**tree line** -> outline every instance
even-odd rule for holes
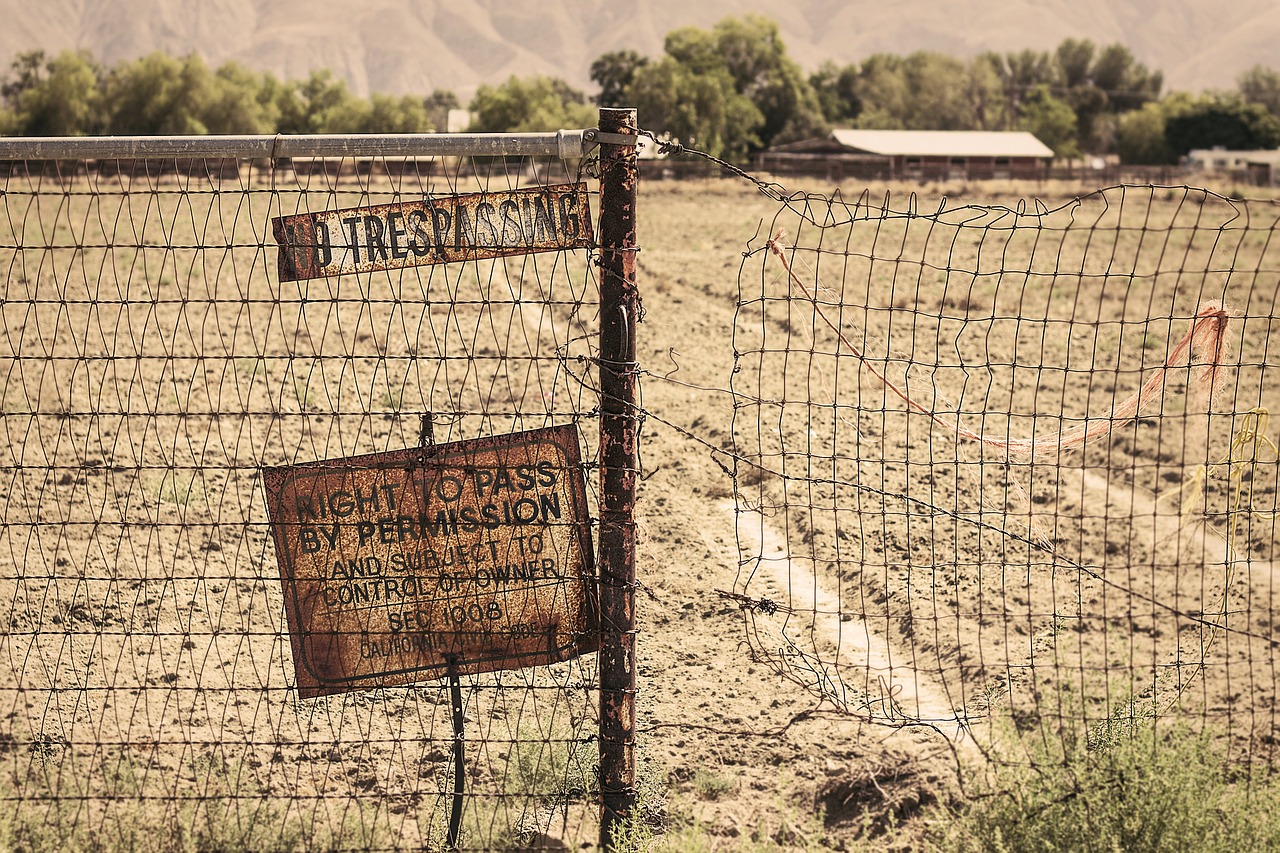
[[[375,94],[368,98],[358,97],[328,71],[313,71],[306,80],[281,81],[271,74],[255,72],[233,61],[212,70],[196,53],[180,58],[157,52],[107,69],[87,53],[67,51],[52,57],[40,50],[21,53],[13,62],[0,89],[0,134],[24,136],[143,135],[427,132],[444,128],[448,110],[460,106],[457,96],[444,89],[425,97]]]
[[[927,50],[904,55],[881,53],[845,65],[829,62],[807,75],[789,55],[776,22],[758,15],[726,18],[709,29],[682,27],[667,33],[661,57],[647,57],[630,50],[608,52],[593,61],[589,75],[600,90],[593,98],[557,77],[512,77],[500,85],[480,86],[470,105],[473,131],[514,132],[593,126],[596,106],[635,106],[645,127],[725,159],[740,160],[773,145],[823,135],[833,127],[939,130],[1028,130],[1062,157],[1113,154],[1135,165],[1173,163],[1193,148],[1263,149],[1280,147],[1280,71],[1258,65],[1242,74],[1234,91],[1163,93],[1163,74],[1140,63],[1126,47],[1068,38],[1051,51],[988,52],[966,60]],[[313,71],[306,80],[284,81],[231,62],[212,70],[195,54],[178,59],[158,52],[107,69],[83,52],[19,54],[0,88],[0,133],[11,135],[335,133],[426,132],[445,129],[448,110],[462,106],[453,92],[439,89],[426,96],[355,95],[328,71]]]

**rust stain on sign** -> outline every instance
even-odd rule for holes
[[[586,247],[592,244],[591,220],[586,183],[579,183],[505,191],[477,193],[427,199],[420,201],[280,217],[272,219],[273,233],[279,247],[278,264],[280,281],[292,281],[336,275]]]
[[[410,683],[445,675],[450,666],[472,673],[558,662],[598,649],[598,617],[585,490],[576,426],[565,426],[468,441],[264,470],[267,503],[283,585],[299,692],[305,698],[357,689]]]

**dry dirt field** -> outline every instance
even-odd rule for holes
[[[643,409],[638,609],[638,735],[643,815],[694,849],[857,848],[888,821],[909,821],[894,837],[906,845],[925,830],[908,819],[996,761],[1026,760],[1035,741],[1108,737],[1156,713],[1213,729],[1243,761],[1276,764],[1275,529],[1276,429],[1250,411],[1280,408],[1270,377],[1280,280],[1274,204],[1252,202],[1243,216],[1224,199],[1176,190],[1114,192],[1054,214],[1076,188],[977,186],[861,188],[783,208],[743,182],[644,182],[639,216]],[[381,201],[443,187],[388,178],[334,196],[319,176],[296,187],[186,194],[200,184],[165,177],[157,194],[125,195],[108,177],[64,197],[50,179],[9,178],[0,254],[9,282],[1,311],[0,598],[7,606],[0,653],[0,793],[27,826],[58,846],[169,850],[217,836],[245,849],[440,845],[451,783],[449,698],[441,682],[298,700],[259,468],[409,446],[429,410],[440,441],[573,421],[581,428],[584,458],[593,459],[595,286],[584,258],[554,255],[279,285],[268,240],[271,215]],[[594,659],[465,679],[470,793],[462,841],[470,846],[575,849],[593,839]],[[1014,455],[961,437],[948,423],[1008,439],[1091,426],[1158,373],[1165,383],[1136,416],[1077,450]],[[1163,363],[1213,300],[1225,303],[1229,338],[1213,401],[1200,387],[1205,350],[1164,371]],[[809,299],[764,244],[781,228],[784,253]],[[911,410],[887,382],[938,418]]]

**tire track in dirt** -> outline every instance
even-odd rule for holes
[[[820,690],[850,708],[860,708],[877,721],[899,724],[917,721],[936,727],[956,746],[974,746],[972,735],[945,684],[910,665],[911,655],[893,646],[888,638],[842,608],[839,595],[828,590],[814,572],[797,569],[793,564],[784,538],[759,512],[737,510],[733,501],[722,501],[719,507],[732,523],[737,518],[739,535],[746,552],[760,555],[754,580],[761,581],[785,606],[795,608],[806,621],[801,628],[813,644],[813,654],[807,654],[784,632],[785,622],[770,639],[776,647],[769,650],[784,659],[807,658],[800,666],[813,671]],[[863,684],[849,684],[840,673],[855,668],[865,673]]]
[[[1130,552],[1148,553],[1139,577],[1150,573],[1151,580],[1126,595],[1158,602],[1141,623],[1131,625],[1130,635],[1146,630],[1151,653],[1158,654],[1166,667],[1173,662],[1192,666],[1188,671],[1177,667],[1157,676],[1142,696],[1156,701],[1162,713],[1177,705],[1193,681],[1201,680],[1206,694],[1229,704],[1232,680],[1255,679],[1258,685],[1275,684],[1267,661],[1274,660],[1266,637],[1257,633],[1228,641],[1227,630],[1257,631],[1248,614],[1268,611],[1280,578],[1275,562],[1253,558],[1247,549],[1232,550],[1226,533],[1201,515],[1180,512],[1175,506],[1161,507],[1162,498],[1089,471],[1074,471],[1070,488],[1087,505],[1105,509],[1106,518],[1122,520]],[[1178,624],[1178,630],[1154,630],[1157,611]],[[1271,698],[1257,706],[1270,715]],[[1204,620],[1197,625],[1188,625],[1190,619]],[[1125,596],[1123,586],[1112,591]],[[1128,565],[1130,577],[1138,566]],[[1255,602],[1267,603],[1256,609]],[[1153,626],[1144,629],[1147,619]]]
[[[1172,542],[1180,565],[1184,554],[1193,558],[1202,557],[1204,567],[1226,564],[1228,559],[1226,536],[1209,536],[1211,528],[1207,521],[1188,526],[1184,515],[1159,511],[1156,498],[1143,494],[1133,487],[1112,481],[1101,475],[1087,471],[1080,471],[1080,494],[1088,501],[1092,498],[1107,508],[1109,518],[1114,508],[1117,518],[1129,519],[1131,531],[1149,530],[1151,536],[1142,543],[1153,548]]]
[[[1132,486],[1114,482],[1101,475],[1079,470],[1076,494],[1080,495],[1085,504],[1106,507],[1107,517],[1128,519],[1131,542],[1150,549],[1153,554],[1162,549],[1168,555],[1156,565],[1173,567],[1174,571],[1188,566],[1208,576],[1213,571],[1219,579],[1229,570],[1232,574],[1232,586],[1242,582],[1249,588],[1248,596],[1255,590],[1268,597],[1280,586],[1280,570],[1273,561],[1258,559],[1247,552],[1232,554],[1226,532],[1213,525],[1204,517],[1172,511],[1161,512],[1159,504],[1162,497],[1149,495]],[[1210,609],[1210,602],[1202,602],[1204,617],[1211,619],[1223,613]],[[1163,605],[1185,609],[1181,604],[1161,599]]]

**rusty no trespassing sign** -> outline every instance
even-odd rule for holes
[[[279,247],[278,266],[280,281],[295,281],[320,277],[587,247],[593,242],[586,183],[579,183],[441,197],[386,205],[284,216],[272,219],[274,237]]]
[[[588,517],[576,426],[564,426],[440,445],[264,470],[267,504],[280,570],[300,696],[306,698],[355,689],[403,684],[444,676],[451,666],[463,674],[558,662],[598,649],[598,615]]]

